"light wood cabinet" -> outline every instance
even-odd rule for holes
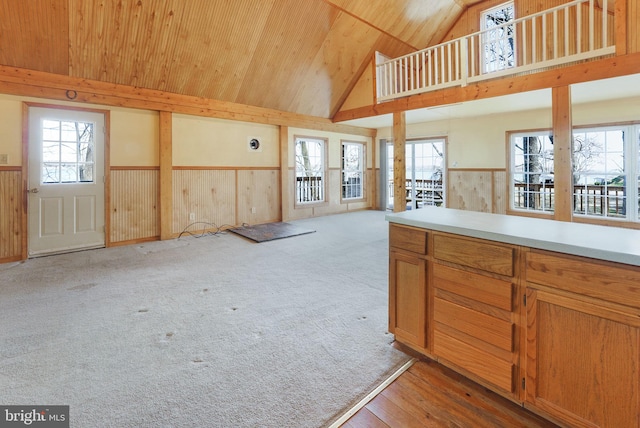
[[[425,230],[391,225],[389,231],[390,250],[389,265],[389,329],[395,336],[397,340],[418,350],[425,350],[427,343],[426,321],[427,317],[427,283],[426,279],[427,269],[426,253],[427,249],[427,234]]]
[[[433,337],[432,355],[466,371],[509,395],[516,392],[516,383],[518,356],[516,349],[516,327],[517,318],[514,294],[515,290],[514,280],[516,247],[433,232],[433,261],[431,283],[433,294],[433,315],[432,319]]]
[[[390,286],[389,327],[399,341],[437,360],[531,410],[567,427],[589,427],[640,428],[640,267],[537,249],[440,231],[390,224]]]
[[[640,314],[637,289],[640,284],[640,271],[634,267],[531,250],[526,256],[527,303],[526,308],[526,404],[576,427],[640,427]]]

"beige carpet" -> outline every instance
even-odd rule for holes
[[[390,345],[393,336],[387,333],[387,225],[382,212],[369,211],[290,222],[317,232],[258,245],[233,234],[159,242],[41,258],[19,263],[0,265],[0,404],[70,404],[71,427],[318,427],[328,425],[410,358]]]

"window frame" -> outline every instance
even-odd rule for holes
[[[516,18],[516,8],[514,0],[510,0],[489,8],[480,11],[479,16],[480,31],[482,32],[480,39],[480,44],[481,48],[479,49],[480,63],[480,69],[482,74],[488,74],[507,70],[517,66],[517,49],[516,28],[515,24],[512,24],[512,31],[511,38],[513,39],[512,48],[513,61],[512,65],[505,67],[499,67],[495,69],[488,69],[490,64],[492,64],[496,61],[487,61],[487,56],[485,50],[487,46],[503,40],[508,40],[508,37],[499,39],[494,41],[488,40],[486,31],[492,29],[487,27],[486,23],[487,21],[486,16],[496,11],[511,7],[513,8],[513,16],[511,20],[513,22]]]
[[[367,169],[366,165],[367,155],[366,157],[367,146],[366,142],[349,140],[341,140],[341,156],[340,179],[340,197],[341,203],[347,203],[358,202],[366,200],[366,173]],[[358,172],[361,178],[358,187],[360,194],[356,197],[345,197],[346,186],[353,186],[346,183],[345,178],[346,171],[344,154],[346,145],[360,146],[360,166]],[[349,171],[350,173],[354,171]]]
[[[578,125],[572,127],[571,165],[569,165],[571,181],[568,185],[571,190],[570,196],[571,200],[571,222],[640,229],[640,185],[627,185],[627,204],[625,217],[616,217],[596,215],[587,215],[576,213],[574,203],[573,166],[574,138],[577,133],[588,131],[596,131],[622,129],[625,134],[624,161],[624,172],[629,182],[634,180],[636,184],[640,183],[640,121],[630,121],[626,122],[618,122]],[[515,172],[512,135],[544,133],[552,134],[552,129],[548,128],[530,130],[515,130],[506,132],[507,158],[507,197],[509,201],[506,208],[507,214],[512,215],[554,219],[554,213],[513,208],[514,190],[514,183],[513,179]]]
[[[324,205],[329,202],[328,185],[327,187],[328,175],[328,148],[329,142],[328,138],[300,135],[294,135],[293,140],[294,178],[293,192],[294,202],[294,208],[310,207]],[[320,150],[321,166],[319,170],[321,173],[321,186],[322,200],[300,201],[299,200],[297,180],[298,182],[298,157],[297,150],[298,142],[304,140],[314,141],[321,144],[322,146]]]
[[[605,124],[574,126],[572,133],[573,138],[572,143],[571,157],[572,161],[571,171],[572,179],[571,187],[572,205],[572,217],[575,222],[603,224],[613,226],[635,225],[640,229],[640,213],[638,213],[638,209],[640,193],[638,189],[638,176],[640,169],[640,122],[622,122]],[[629,177],[636,177],[635,181],[637,185],[633,186],[626,185],[625,197],[626,199],[626,208],[624,217],[617,217],[609,215],[603,215],[583,213],[576,212],[575,201],[575,186],[573,178],[573,169],[575,138],[575,133],[586,133],[591,132],[595,133],[622,130],[624,137],[623,143],[624,145],[622,152],[623,156],[623,171],[621,175],[627,176],[627,182],[631,181]],[[632,141],[627,140],[629,135]],[[593,171],[588,174],[592,175]]]
[[[508,148],[507,153],[509,170],[507,172],[507,176],[508,190],[507,194],[508,200],[507,213],[515,215],[535,217],[546,218],[553,218],[556,210],[539,210],[514,207],[515,195],[515,175],[521,173],[516,171],[516,157],[514,151],[514,138],[528,136],[534,136],[553,137],[552,129],[543,128],[538,129],[515,131],[508,131],[506,140]],[[553,171],[546,171],[548,172],[553,173]]]

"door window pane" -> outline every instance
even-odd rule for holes
[[[94,123],[89,122],[62,121],[47,119],[42,121],[42,183],[64,183],[95,182],[94,171],[95,166],[94,151],[95,144],[94,135]]]

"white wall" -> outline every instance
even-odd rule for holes
[[[407,125],[407,139],[422,137],[447,137],[448,141],[447,155],[449,168],[475,168],[502,169],[506,168],[508,144],[505,134],[510,131],[521,131],[553,128],[551,108],[539,109],[500,114],[482,115],[466,118],[454,118]],[[573,106],[573,126],[598,125],[621,122],[640,121],[640,97],[635,97],[603,102],[581,104]],[[378,129],[377,139],[392,139],[394,130],[390,127]]]

